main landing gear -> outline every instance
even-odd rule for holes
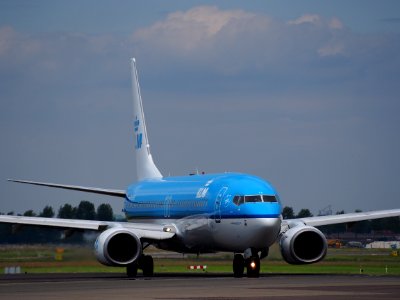
[[[253,249],[247,249],[244,253],[244,255],[240,254],[235,254],[233,261],[233,269],[234,277],[238,278],[243,277],[245,266],[247,270],[247,277],[251,277],[254,278],[259,277],[260,273],[260,260],[268,255],[268,249],[262,250],[259,257],[258,252]]]
[[[128,265],[126,269],[127,275],[130,278],[135,278],[137,275],[138,269],[141,269],[144,277],[152,277],[154,274],[154,265],[152,256],[143,254],[140,257],[137,261],[133,263]]]

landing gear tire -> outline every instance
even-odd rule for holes
[[[128,278],[135,278],[137,275],[138,268],[138,264],[135,262],[131,264],[130,264],[126,267],[126,271]]]
[[[139,260],[135,262],[130,264],[126,266],[126,271],[128,278],[135,278],[137,275],[138,269],[141,269],[144,277],[152,277],[154,274],[154,264],[152,256],[148,255],[142,255],[139,259]]]
[[[252,256],[246,260],[247,273],[247,277],[254,278],[255,278],[259,277],[260,273],[260,258],[257,256]]]
[[[235,278],[239,278],[243,277],[244,272],[245,262],[242,254],[236,254],[234,255],[233,264],[233,270],[234,276]]]
[[[152,277],[154,274],[154,264],[152,256],[148,255],[143,255],[140,260],[140,268],[142,269],[144,278],[145,277]]]

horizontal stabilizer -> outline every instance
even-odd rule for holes
[[[92,193],[119,197],[125,198],[127,193],[123,190],[108,189],[89,187],[78,186],[70,185],[66,185],[50,183],[38,182],[32,181],[20,180],[8,179],[8,181],[13,182],[28,184],[42,186],[57,188],[62,189],[79,191]]]

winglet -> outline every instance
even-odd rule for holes
[[[131,58],[132,86],[133,103],[134,121],[135,153],[136,151],[136,162],[137,174],[138,180],[162,178],[162,175],[154,163],[150,151],[150,145],[149,145],[144,116],[137,71],[135,58]]]

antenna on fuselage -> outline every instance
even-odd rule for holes
[[[142,101],[141,97],[135,58],[131,58],[132,89],[133,102],[134,124],[133,122],[134,128],[135,147],[136,159],[136,164],[137,174],[138,180],[162,178],[162,175],[156,166],[152,158],[150,151],[150,146],[148,140]]]

